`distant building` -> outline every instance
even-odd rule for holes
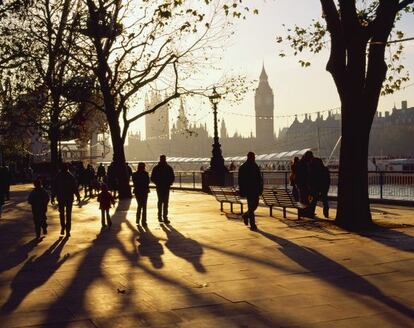
[[[169,113],[168,108],[160,108],[153,114],[146,115],[145,123],[146,137],[143,141],[139,133],[130,133],[128,137],[128,145],[126,149],[127,156],[129,160],[154,160],[162,153],[170,156],[191,157],[210,157],[212,148],[213,138],[208,133],[206,124],[195,124],[190,122],[187,116],[183,101],[181,100],[177,119],[173,122],[171,130],[169,127]],[[256,138],[252,134],[248,137],[242,137],[237,132],[231,137],[229,136],[224,119],[221,120],[220,133],[220,141],[224,155],[228,156],[244,154],[251,150],[258,152],[271,152],[275,146],[275,140],[273,122],[274,101],[273,96],[273,92],[268,82],[268,77],[263,65],[258,87],[255,94],[256,132]],[[146,101],[147,108],[160,101],[161,94],[157,93],[152,93]]]
[[[245,155],[248,151],[252,150],[259,154],[264,154],[312,148],[318,156],[325,157],[333,156],[337,157],[339,153],[341,130],[341,115],[337,112],[330,112],[324,117],[318,113],[314,115],[306,114],[301,122],[297,116],[290,126],[279,130],[277,138],[274,133],[274,93],[268,82],[268,77],[263,65],[255,95],[254,102],[256,136],[242,137],[236,131],[233,136],[229,136],[224,118],[220,123],[220,140],[224,157]],[[142,140],[140,133],[133,133],[129,135],[126,151],[129,160],[153,160],[158,158],[159,154],[164,154],[175,157],[211,157],[213,138],[209,135],[206,124],[199,124],[191,123],[187,116],[184,102],[181,99],[177,118],[169,130],[169,112],[167,107],[161,108],[155,113],[146,116],[146,139]],[[403,101],[399,110],[394,106],[391,112],[378,113],[374,119],[371,132],[369,154],[371,156],[414,157],[414,148],[411,143],[411,139],[414,134],[414,107],[408,107],[407,101]],[[148,106],[160,101],[161,94],[157,93],[152,93],[147,101]]]
[[[301,123],[296,117],[290,127],[280,130],[275,145],[276,152],[308,148],[313,148],[318,156],[329,157],[333,151],[336,156],[339,154],[340,144],[338,141],[341,135],[341,114],[333,114],[329,112],[327,117],[324,120],[319,114],[313,119],[306,113],[304,119]],[[414,134],[414,107],[408,107],[407,101],[403,101],[399,110],[394,106],[391,112],[377,113],[373,121],[370,135],[369,156],[414,157],[414,148],[411,143],[411,139]]]
[[[273,114],[274,110],[274,99],[273,92],[268,82],[268,77],[263,64],[261,75],[260,76],[259,85],[255,93],[255,103],[256,125],[256,143],[264,145],[268,143],[270,137],[270,140],[273,140],[274,132],[273,120],[274,116]]]
[[[145,124],[146,140],[157,139],[161,137],[165,139],[169,139],[169,112],[167,106],[162,106],[154,112],[149,114],[145,115]],[[160,102],[161,97],[160,93],[157,91],[151,93],[145,100],[145,111],[151,108]]]

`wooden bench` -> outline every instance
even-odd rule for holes
[[[272,216],[272,211],[273,207],[281,207],[283,210],[283,217],[286,218],[286,208],[296,208],[298,211],[298,219],[300,219],[300,214],[301,210],[307,207],[301,203],[296,201],[293,196],[291,191],[281,188],[264,188],[262,195],[262,198],[266,206],[268,206],[270,210],[270,216]]]
[[[239,204],[241,208],[241,213],[243,213],[243,203],[240,198],[238,190],[236,188],[232,187],[210,186],[210,189],[213,195],[220,204],[221,206],[221,210],[223,213],[223,203],[229,203],[230,205],[231,211],[233,214],[233,204]]]

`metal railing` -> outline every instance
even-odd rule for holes
[[[408,201],[414,201],[414,171],[370,171],[368,174],[368,181],[369,195],[371,199]],[[202,171],[175,171],[176,178],[173,187],[177,189],[202,190]],[[269,186],[283,188],[290,188],[289,179],[290,171],[262,171],[263,178],[265,186]],[[337,196],[338,176],[338,171],[331,171],[331,184],[329,192],[329,196]],[[237,187],[238,181],[237,171],[233,171],[233,184]]]

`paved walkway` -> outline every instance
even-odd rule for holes
[[[160,226],[156,220],[156,193],[150,193],[148,229],[135,226],[136,200],[120,202],[114,211],[112,230],[101,231],[98,207],[95,200],[74,211],[72,238],[59,240],[59,222],[56,210],[51,207],[49,213],[49,234],[39,242],[35,242],[30,210],[25,201],[30,185],[13,187],[12,201],[7,204],[0,223],[0,322],[1,328],[30,326],[46,327],[295,327],[414,327],[414,217],[412,208],[372,206],[375,220],[386,227],[364,235],[352,234],[335,227],[329,220],[297,220],[294,212],[288,212],[288,219],[283,219],[280,211],[274,211],[275,218],[270,218],[268,209],[261,207],[257,221],[260,230],[256,232],[249,231],[236,215],[224,215],[219,210],[219,204],[210,196],[199,193],[174,191],[171,196],[171,226]]]

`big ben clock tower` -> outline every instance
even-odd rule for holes
[[[263,147],[267,146],[272,144],[274,137],[273,110],[274,112],[274,97],[273,92],[268,82],[268,77],[265,70],[264,65],[263,65],[259,83],[258,87],[255,93],[255,102],[256,124],[256,140],[258,144]]]

